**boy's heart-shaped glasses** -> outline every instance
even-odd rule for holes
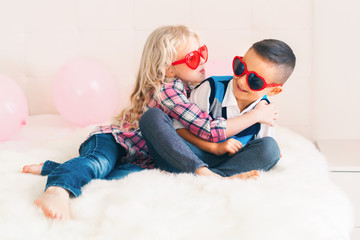
[[[284,84],[267,84],[264,78],[257,74],[256,72],[247,70],[247,66],[245,62],[243,61],[243,57],[236,56],[233,60],[233,70],[234,74],[238,77],[243,76],[244,74],[248,75],[246,77],[247,83],[250,89],[254,91],[260,91],[268,87],[282,86]]]

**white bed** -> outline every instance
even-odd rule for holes
[[[155,170],[151,170],[132,174],[122,180],[111,181],[97,180],[85,186],[82,196],[70,201],[73,220],[59,221],[46,219],[33,202],[42,192],[47,178],[19,172],[24,164],[39,163],[47,159],[62,162],[76,155],[78,147],[87,135],[91,128],[77,128],[66,122],[58,115],[39,115],[30,117],[26,126],[9,141],[0,143],[0,239],[167,239],[222,239],[261,240],[266,239],[337,240],[348,239],[353,225],[352,206],[347,198],[329,179],[326,161],[311,142],[284,128],[277,127],[277,138],[282,151],[283,157],[275,168],[269,172],[263,173],[258,181],[221,180],[184,174],[176,175],[165,174]]]

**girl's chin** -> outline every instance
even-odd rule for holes
[[[200,73],[195,76],[191,78],[187,79],[183,79],[179,78],[184,82],[189,83],[201,83],[204,79],[205,81],[205,76],[206,78],[205,74],[200,74]]]
[[[200,82],[203,82],[201,81],[205,80],[206,77],[205,72],[203,73],[201,73],[200,80],[201,78]]]

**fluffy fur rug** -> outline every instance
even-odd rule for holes
[[[311,142],[284,128],[277,128],[278,140],[283,156],[278,165],[270,172],[262,173],[258,181],[222,180],[185,174],[175,175],[164,174],[156,170],[135,173],[122,180],[110,181],[96,180],[85,186],[82,197],[70,201],[73,220],[59,221],[46,219],[33,202],[42,192],[46,181],[46,177],[20,173],[22,166],[31,163],[40,163],[47,159],[63,162],[76,155],[79,145],[91,129],[78,129],[66,123],[58,116],[41,115],[31,117],[27,125],[10,141],[0,143],[0,239],[126,239],[222,239],[263,240],[267,239],[282,240],[296,239],[307,240],[336,240],[349,239],[349,234],[352,228],[352,208],[346,196],[329,180],[326,162],[323,156],[319,153]]]

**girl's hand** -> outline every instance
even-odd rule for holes
[[[238,152],[241,148],[242,147],[242,143],[239,141],[233,138],[229,138],[229,139],[223,142],[219,143],[214,143],[212,153],[219,156],[228,153],[229,156],[231,156]]]
[[[269,104],[265,101],[260,101],[256,106],[253,111],[256,113],[257,117],[259,123],[267,124],[271,126],[273,126],[275,125],[275,121],[279,118],[279,112],[274,103]]]

